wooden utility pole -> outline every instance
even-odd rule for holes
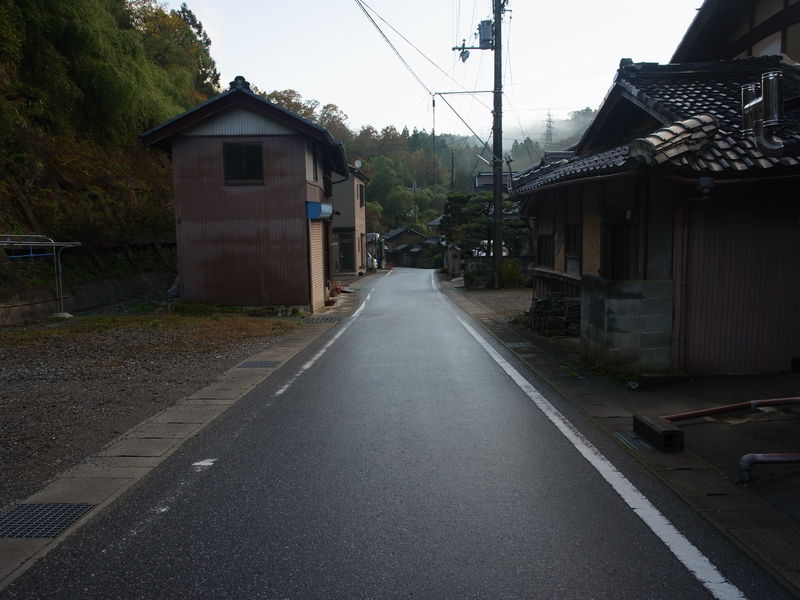
[[[493,124],[493,192],[494,216],[493,267],[494,288],[502,288],[503,237],[502,232],[503,217],[502,158],[503,154],[502,139],[502,45],[502,16],[507,0],[493,0],[494,7],[493,40],[494,59]]]
[[[460,59],[465,62],[469,56],[469,50],[476,49],[490,49],[494,51],[493,130],[493,198],[492,205],[494,209],[492,255],[493,253],[493,284],[496,289],[502,287],[502,253],[503,243],[502,234],[503,212],[503,185],[502,176],[503,162],[502,127],[502,16],[505,11],[508,0],[493,0],[493,21],[482,21],[478,28],[479,47],[467,47],[465,39],[461,46],[452,47],[454,51],[460,51]]]

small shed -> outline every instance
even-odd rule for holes
[[[182,298],[228,305],[280,305],[303,306],[313,311],[325,305],[330,284],[331,202],[334,173],[348,178],[348,167],[344,150],[325,129],[253,93],[244,77],[238,76],[227,91],[141,134],[142,143],[168,152],[172,158],[179,272]]]

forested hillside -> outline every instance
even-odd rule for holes
[[[220,91],[219,78],[211,52],[211,41],[186,3],[178,10],[167,10],[154,0],[0,0],[0,233],[45,233],[61,240],[78,240],[90,249],[167,240],[175,237],[168,157],[140,145],[138,134],[188,109]],[[344,142],[350,163],[360,160],[368,177],[368,230],[383,232],[404,224],[420,228],[442,213],[448,192],[469,193],[475,173],[491,169],[478,156],[491,160],[490,148],[472,138],[415,130],[365,126],[356,132],[349,129],[347,115],[338,106],[304,98],[295,90],[260,92],[268,99],[328,128],[336,139]],[[514,170],[524,169],[542,158],[540,143],[527,139],[513,146]]]
[[[95,246],[105,246],[173,238],[169,166],[166,158],[142,148],[137,136],[142,131],[194,105],[216,92],[219,78],[209,52],[210,42],[200,23],[185,5],[178,11],[166,11],[153,0],[0,0],[0,233],[42,233]]]

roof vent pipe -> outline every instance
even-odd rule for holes
[[[772,157],[779,157],[800,154],[800,140],[796,139],[789,141],[783,140],[776,137],[775,128],[781,125],[783,121],[783,97],[782,74],[779,70],[762,74],[761,84],[744,84],[741,89],[742,101],[742,130],[747,135],[753,135],[757,147],[766,155]],[[759,97],[759,87],[761,92]]]
[[[755,124],[756,120],[761,120],[760,84],[756,83],[745,84],[741,88],[742,116],[742,127],[744,135],[752,135],[755,130]]]

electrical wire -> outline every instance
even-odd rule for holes
[[[365,15],[375,27],[386,42],[406,68],[424,89],[432,96],[433,92],[429,89],[421,79],[414,71],[411,67],[405,60],[397,49],[385,34],[369,13],[365,7],[366,5],[360,0],[355,0],[356,3]]]
[[[447,100],[444,96],[440,94],[436,94],[441,98],[468,129],[472,133],[474,137],[480,140],[481,139],[469,125],[454,108]],[[490,154],[493,158],[497,160],[502,160],[495,156],[490,149]],[[489,150],[487,143],[484,143],[485,149]]]
[[[470,173],[474,172],[477,167],[478,167],[480,161],[481,162],[486,159],[482,159],[483,152],[483,148],[480,155],[478,155],[478,160],[476,160],[475,164],[470,172]],[[488,149],[488,143],[492,136],[491,133],[485,142],[483,142],[484,148]]]
[[[379,30],[386,41],[391,45],[391,43],[369,14],[366,9],[369,9],[378,19],[384,23],[396,34],[435,68],[456,85],[467,92],[466,88],[443,69],[400,32],[390,23],[386,20],[370,6],[361,0],[354,0],[365,13],[372,22]],[[392,48],[405,65],[410,69],[407,63],[400,56],[398,51],[392,45]],[[491,110],[489,106],[484,104],[478,98],[478,102],[484,105],[487,110]]]
[[[435,98],[436,94],[432,92],[411,67],[402,56],[386,35],[378,24],[372,17],[369,12],[370,10],[391,29],[441,72],[460,87],[470,94],[473,100],[477,99],[475,95],[449,76],[449,75],[423,53],[419,49],[368,5],[362,0],[355,0],[356,3],[406,68],[431,97],[434,102],[435,108]],[[472,134],[477,140],[481,139],[463,118],[447,100],[439,94],[453,112]],[[490,154],[497,160],[502,160],[496,156],[490,150]],[[489,107],[479,100],[477,101],[488,109]],[[484,143],[485,148],[488,149],[488,145]]]

